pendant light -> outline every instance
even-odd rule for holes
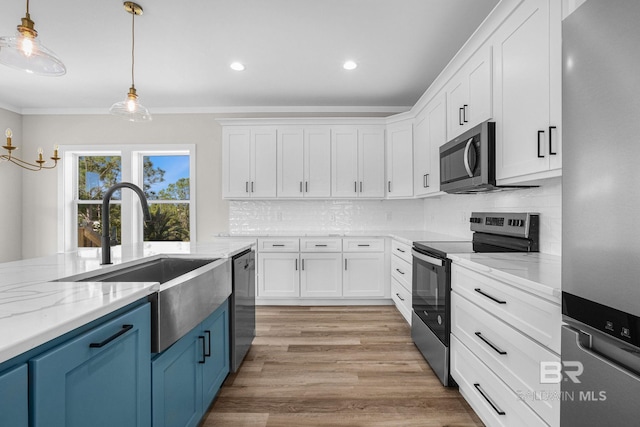
[[[34,21],[31,19],[29,11],[29,0],[26,0],[26,13],[25,17],[21,19],[21,24],[17,26],[17,33],[12,36],[8,36],[0,37],[0,63],[29,73],[46,76],[63,76],[66,72],[66,67],[55,53],[43,46],[37,36],[38,34],[34,27]]]
[[[109,110],[110,114],[118,116],[134,122],[152,121],[152,117],[148,109],[139,102],[134,83],[135,47],[135,15],[142,15],[143,11],[142,7],[135,3],[127,1],[123,4],[125,10],[132,15],[132,25],[131,74],[132,83],[127,96],[124,101],[113,104]]]

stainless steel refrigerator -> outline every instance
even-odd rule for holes
[[[563,21],[563,143],[562,286],[563,296],[562,359],[561,390],[561,427],[584,426],[625,426],[640,425],[640,0],[588,0]]]

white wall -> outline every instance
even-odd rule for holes
[[[0,262],[14,261],[22,258],[22,211],[23,189],[22,182],[23,170],[17,166],[0,160]],[[19,157],[25,154],[22,131],[22,116],[4,109],[0,108],[0,130],[2,138],[1,146],[6,145],[5,130],[10,127],[14,134],[11,144],[20,147],[13,154]],[[0,154],[6,154],[5,150],[0,147]],[[23,172],[29,174],[34,172]]]
[[[212,114],[194,114],[166,115],[154,114],[152,123],[133,123],[108,115],[31,115],[22,117],[24,133],[24,152],[35,153],[36,147],[43,147],[46,155],[54,145],[123,144],[196,144],[197,214],[197,241],[210,240],[215,234],[228,232],[228,203],[221,198],[221,128]],[[58,246],[58,191],[60,187],[57,170],[37,173],[25,173],[22,191],[24,195],[23,206],[24,220],[22,230],[22,257],[27,258],[55,253]]]
[[[557,255],[561,255],[561,177],[543,181],[543,186],[537,188],[516,190],[484,194],[464,195],[446,195],[436,198],[428,198],[424,200],[425,226],[426,230],[439,232],[471,239],[472,233],[469,229],[469,220],[471,212],[538,212],[540,216],[540,252]]]
[[[275,234],[280,233],[337,233],[367,231],[406,230],[422,230],[424,226],[423,202],[419,200],[301,200],[281,201],[230,201],[229,220],[229,229],[231,233],[249,235],[259,233]]]

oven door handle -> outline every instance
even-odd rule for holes
[[[414,249],[412,249],[412,255],[416,258],[427,263],[442,267],[444,264],[443,260],[423,254],[418,252]]]

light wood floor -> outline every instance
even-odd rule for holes
[[[229,376],[202,423],[202,427],[225,426],[296,426],[451,426],[466,427],[483,425],[456,389],[444,388],[412,342],[409,327],[393,306],[341,307],[262,307],[257,307],[257,334],[252,347],[238,372]]]

